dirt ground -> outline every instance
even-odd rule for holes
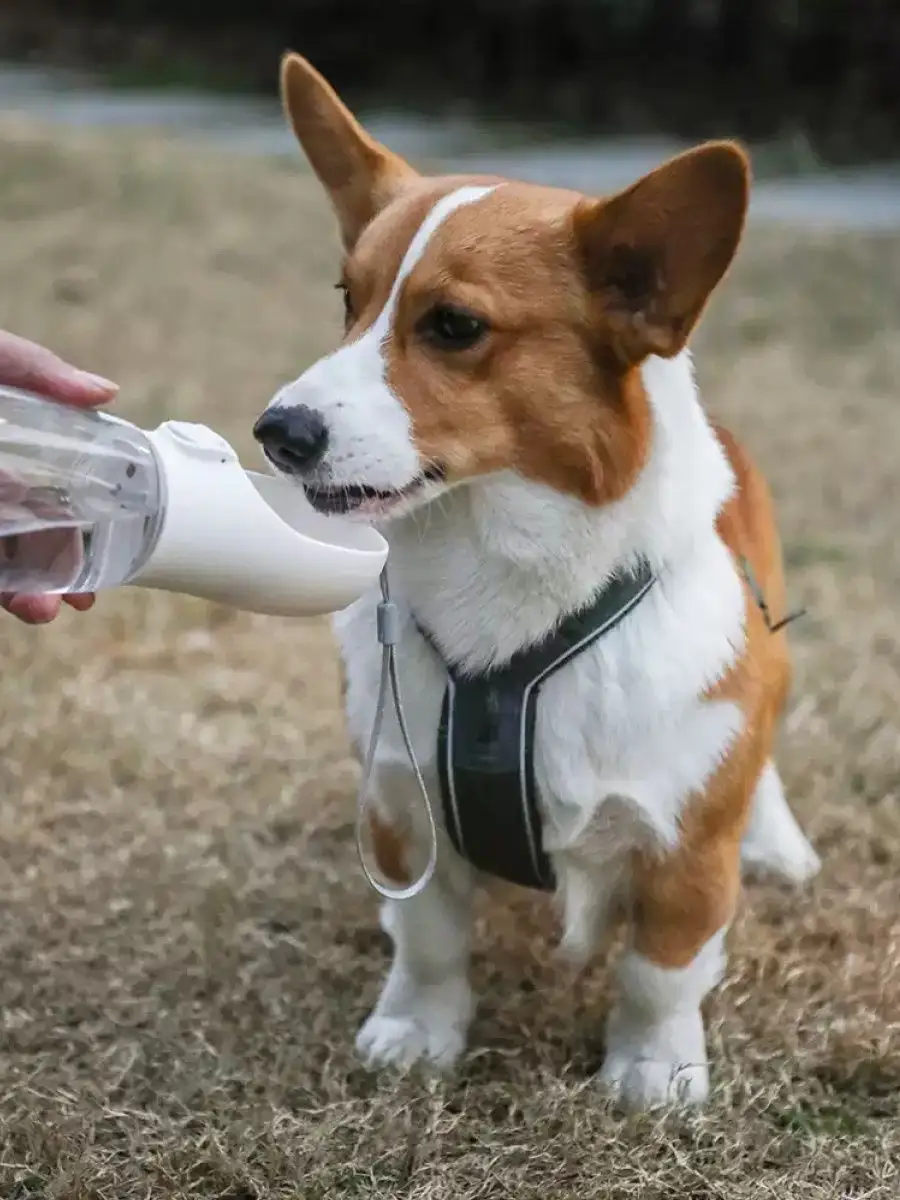
[[[610,1200],[886,1197],[900,1192],[900,556],[896,529],[900,485],[900,237],[755,230],[697,341],[698,371],[711,408],[751,444],[772,479],[783,519],[793,601],[810,611],[793,629],[796,681],[780,761],[795,808],[826,862],[809,890],[749,887],[733,936],[729,978],[708,1006],[716,1099],[700,1118],[619,1118],[599,1100],[591,1078],[600,1060],[609,979],[603,961],[575,980],[552,961],[553,922],[544,900],[500,893],[482,906],[474,974],[482,999],[470,1053],[454,1079],[372,1077],[355,1062],[351,1044],[387,962],[374,904],[355,862],[352,833],[354,779],[339,710],[336,665],[326,626],[234,614],[197,601],[125,591],[39,632],[3,620],[0,848],[0,1197],[85,1199],[406,1197],[433,1200],[574,1197]],[[0,325],[27,334],[122,382],[121,412],[147,424],[168,416],[209,421],[254,458],[249,425],[275,387],[333,341],[340,323],[335,244],[326,205],[300,165],[214,158],[148,138],[72,136],[4,123],[0,185]]]

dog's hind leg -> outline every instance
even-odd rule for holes
[[[745,873],[756,876],[774,875],[790,882],[801,883],[816,874],[820,866],[819,858],[800,828],[789,808],[779,774],[773,762],[769,760],[762,772],[754,794],[750,816],[741,847],[741,861]]]

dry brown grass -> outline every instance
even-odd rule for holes
[[[774,482],[783,516],[793,597],[811,610],[793,635],[798,673],[781,762],[797,810],[827,861],[809,893],[751,888],[734,935],[730,978],[709,1006],[717,1100],[700,1119],[620,1119],[599,1103],[590,1079],[598,1063],[608,978],[603,963],[573,983],[552,965],[545,907],[525,896],[483,906],[475,974],[483,997],[470,1056],[452,1081],[372,1079],[354,1061],[351,1042],[385,965],[385,947],[351,847],[352,785],[332,649],[324,626],[237,615],[186,599],[128,592],[105,596],[94,613],[37,632],[3,621],[1,887],[0,1196],[51,1198],[225,1197],[632,1198],[882,1197],[897,1194],[900,1153],[900,869],[900,563],[896,527],[900,434],[900,238],[800,234],[757,230],[700,337],[699,369],[713,407],[753,446]],[[167,414],[208,420],[250,453],[249,422],[276,385],[330,342],[339,322],[331,220],[314,186],[291,166],[207,157],[146,139],[80,139],[5,125],[0,190],[0,321],[122,381],[121,411],[147,423]]]

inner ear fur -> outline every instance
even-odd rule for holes
[[[623,358],[632,363],[652,353],[669,358],[683,349],[710,296],[732,262],[742,235],[749,200],[750,170],[747,154],[735,142],[709,142],[670,160],[621,193],[607,200],[584,200],[574,214],[575,242],[589,291]]]

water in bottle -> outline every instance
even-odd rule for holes
[[[162,483],[158,459],[145,432],[108,414],[59,404],[17,389],[0,386],[0,592],[70,593],[87,592],[123,583],[139,569],[152,550],[163,511]]]

